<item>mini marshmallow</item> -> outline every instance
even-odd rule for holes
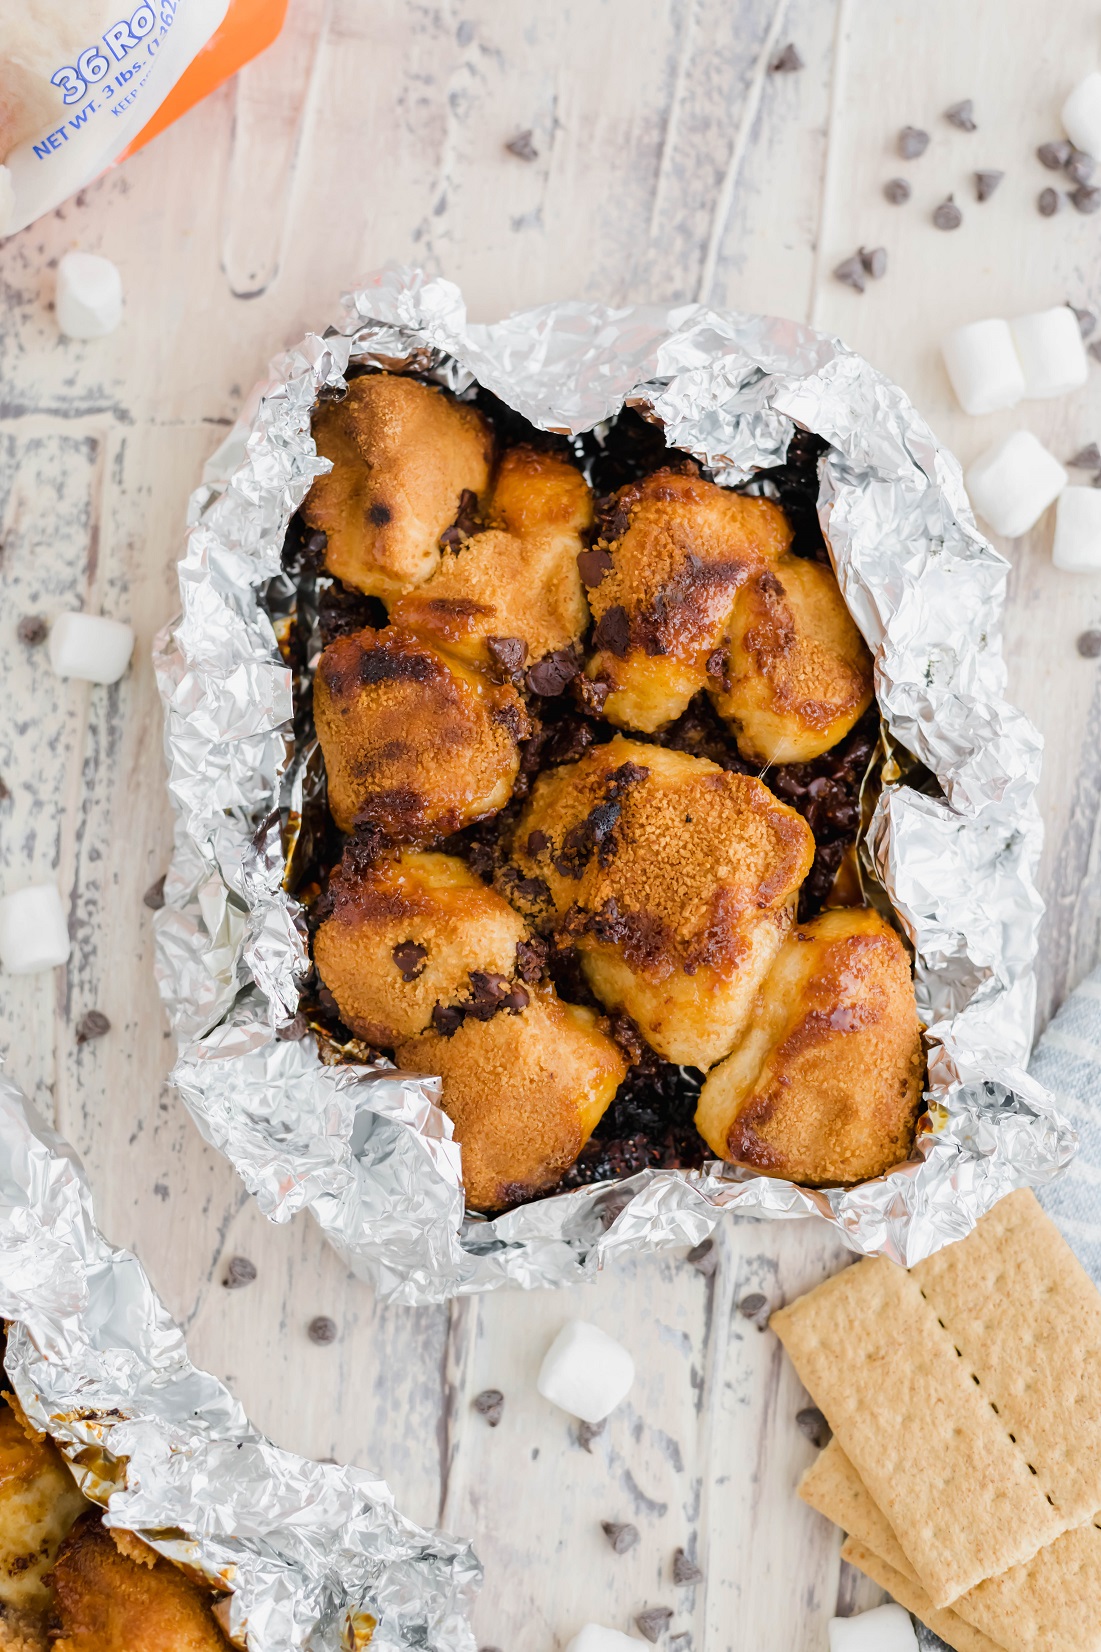
[[[909,1613],[896,1603],[889,1603],[850,1617],[831,1619],[828,1624],[829,1652],[918,1652],[918,1642]]]
[[[69,252],[60,259],[57,272],[56,299],[56,319],[61,332],[70,338],[89,339],[107,335],[116,329],[122,318],[122,284],[119,270],[108,258],[83,252]]]
[[[633,1648],[644,1647],[646,1643],[628,1634],[593,1623],[587,1623],[568,1643],[564,1652],[630,1652]]]
[[[1094,573],[1101,572],[1101,489],[1085,486],[1068,486],[1060,495],[1056,510],[1056,521],[1052,557],[1054,565],[1063,571]]]
[[[1080,327],[1073,310],[1068,305],[1060,305],[1047,310],[1026,314],[1009,323],[1013,343],[1023,371],[1026,399],[1042,399],[1062,395],[1085,384],[1088,376],[1088,364]]]
[[[51,666],[58,676],[108,684],[118,681],[126,671],[133,650],[134,634],[128,625],[105,617],[77,612],[59,614],[51,625],[48,647]]]
[[[624,1347],[593,1324],[577,1319],[568,1322],[558,1334],[545,1355],[537,1381],[538,1392],[566,1412],[590,1424],[603,1420],[623,1400],[633,1384],[635,1373],[634,1360]]]
[[[1026,394],[1025,379],[1008,321],[992,318],[961,326],[943,340],[941,347],[946,369],[954,391],[963,409],[970,414],[979,415],[1012,406]]]
[[[1027,532],[1066,486],[1068,478],[1065,470],[1031,432],[1020,430],[1013,433],[980,456],[966,472],[965,481],[972,505],[996,533],[1013,539]]]
[[[0,962],[9,974],[34,974],[67,962],[71,946],[66,915],[59,890],[54,884],[42,884],[18,890],[0,899]]]
[[[1101,74],[1095,71],[1085,77],[1068,96],[1063,105],[1061,117],[1064,128],[1075,147],[1101,160]]]

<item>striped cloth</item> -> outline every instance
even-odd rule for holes
[[[1063,1176],[1048,1188],[1037,1189],[1038,1197],[1096,1283],[1101,1287],[1101,968],[1096,970],[1070,995],[1039,1040],[1030,1063],[1029,1072],[1051,1092],[1059,1109],[1068,1117],[1079,1134],[1080,1152]],[[949,1652],[944,1643],[924,1626],[918,1626],[920,1652]]]

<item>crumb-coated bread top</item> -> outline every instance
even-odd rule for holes
[[[577,1157],[626,1075],[626,1060],[590,1010],[560,1001],[551,988],[533,989],[528,1005],[518,1013],[499,1012],[487,1020],[466,1019],[450,1038],[432,1032],[397,1047],[397,1063],[403,1070],[442,1077],[442,1104],[453,1122],[461,1150],[467,1206],[480,1211],[499,1210],[553,1186]]]
[[[401,375],[373,374],[352,379],[343,402],[318,408],[311,423],[318,454],[332,461],[333,470],[315,481],[301,511],[308,526],[326,532],[325,568],[344,583],[370,595],[392,597],[426,579],[440,562],[439,536],[457,519],[464,491],[480,497],[488,485],[494,443],[489,425],[477,409],[460,403],[442,390]]]
[[[436,1005],[451,1006],[472,996],[471,973],[485,972],[510,982],[515,976],[518,946],[528,933],[522,917],[458,858],[440,853],[407,851],[361,869],[343,868],[330,880],[331,914],[320,926],[314,940],[314,961],[322,980],[337,1003],[342,1019],[357,1036],[377,1046],[391,1047],[428,1029]]]
[[[588,624],[589,613],[577,561],[592,520],[591,492],[577,467],[557,455],[522,446],[503,453],[485,512],[489,527],[460,543],[453,553],[446,552],[427,583],[399,599],[390,609],[391,622],[445,645],[464,658],[495,669],[515,661],[515,671],[579,642]]]
[[[577,945],[589,985],[606,1008],[628,1012],[658,1053],[678,1063],[707,1067],[732,1048],[757,989],[793,917],[795,897],[814,857],[813,836],[803,819],[755,778],[725,771],[709,760],[619,737],[592,749],[578,762],[542,774],[515,828],[502,887],[538,924],[562,928]]]
[[[582,568],[595,625],[588,675],[608,687],[603,714],[618,726],[653,733],[681,715],[693,695],[706,686],[724,643],[737,592],[749,577],[775,561],[790,544],[791,532],[783,512],[772,501],[735,494],[691,472],[664,468],[621,489]]]
[[[98,1514],[83,1516],[61,1546],[54,1573],[55,1617],[60,1632],[54,1643],[55,1652],[229,1652],[229,1645],[211,1611],[211,1598],[173,1564],[121,1532],[122,1546],[101,1523]]]
[[[32,1612],[46,1609],[51,1599],[47,1579],[59,1546],[75,1520],[88,1506],[59,1450],[50,1438],[33,1438],[13,1410],[7,1404],[0,1404],[0,1601],[2,1605]]]
[[[897,933],[871,908],[833,909],[791,931],[761,989],[753,1017],[738,1048],[708,1076],[701,1094],[695,1124],[715,1153],[755,1171],[811,1185],[845,1185],[877,1176],[909,1156],[922,1093],[924,1058],[908,953]]]
[[[368,629],[333,640],[320,656],[314,684],[314,717],[327,771],[329,807],[339,829],[349,834],[357,824],[374,823],[396,842],[425,842],[445,836],[505,805],[519,768],[518,742],[531,731],[525,707],[512,685],[496,683],[472,666],[392,626],[378,632]]]
[[[709,690],[715,709],[730,724],[742,756],[752,761],[784,763],[812,760],[845,737],[872,701],[873,661],[844,601],[832,570],[818,563],[789,554],[748,581],[739,594],[729,630],[730,641],[720,679],[711,678]]]

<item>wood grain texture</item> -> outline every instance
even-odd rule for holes
[[[838,332],[902,384],[965,462],[1004,431],[1025,423],[1063,457],[1101,434],[1101,368],[1078,395],[973,420],[955,409],[935,350],[938,336],[961,320],[1101,297],[1097,218],[1036,216],[1037,143],[1057,133],[1060,98],[1101,45],[1087,0],[1044,10],[1007,0],[1004,27],[951,0],[534,0],[292,0],[288,32],[272,50],[130,161],[0,248],[0,523],[5,713],[0,722],[0,888],[56,875],[72,914],[74,953],[67,971],[3,982],[0,1028],[8,1069],[86,1155],[105,1231],[138,1249],[201,1361],[230,1380],[258,1423],[288,1447],[382,1469],[409,1515],[473,1535],[489,1571],[476,1619],[481,1642],[511,1652],[559,1649],[588,1615],[625,1629],[646,1604],[675,1609],[666,1645],[685,1651],[823,1652],[828,1617],[875,1603],[882,1593],[839,1561],[839,1538],[793,1496],[813,1449],[793,1421],[805,1400],[773,1337],[737,1311],[749,1293],[778,1304],[842,1264],[838,1243],[818,1225],[724,1223],[710,1280],[672,1256],[637,1260],[571,1292],[499,1295],[440,1309],[381,1309],[304,1222],[268,1226],[163,1086],[172,1055],[151,979],[151,929],[141,893],[163,870],[171,844],[149,644],[175,606],[174,570],[188,490],[270,354],[331,315],[340,289],[388,258],[413,259],[460,282],[476,320],[560,296],[622,302],[694,300],[790,315]],[[1101,582],[1052,570],[1049,519],[1014,547],[1006,634],[1012,693],[1046,733],[1043,1015],[1101,952],[1101,670],[1074,652],[1076,633],[1101,621]],[[589,1454],[578,1445],[573,1424],[534,1394],[533,1374],[556,1328],[573,1312],[597,1321],[633,1349],[640,1379]],[[18,617],[81,605],[130,620],[138,634],[134,669],[115,689],[56,683],[43,657],[14,642]],[[107,253],[123,269],[127,318],[113,340],[61,341],[50,310],[55,261],[70,246]],[[829,273],[860,244],[888,247],[889,275],[858,297]],[[921,162],[901,163],[892,146],[904,121],[928,127],[934,142]],[[616,1557],[600,1532],[601,1519],[633,1520],[638,1548]],[[74,1023],[93,1006],[113,1021],[107,1038],[77,1048]],[[955,191],[965,224],[951,236],[930,227],[932,206]],[[488,1385],[506,1393],[502,1425],[491,1431],[470,1403]],[[940,112],[962,96],[975,98],[980,131],[957,133]],[[699,1560],[703,1583],[677,1589],[669,1567],[679,1545]],[[1006,169],[1002,189],[980,208],[970,180],[979,165]],[[234,1253],[257,1263],[258,1283],[229,1292],[221,1281]],[[771,57],[793,39],[806,65],[797,75],[770,75]],[[888,206],[881,184],[904,171],[915,186],[908,208]],[[317,1348],[305,1332],[318,1313],[337,1320],[338,1342]],[[503,146],[528,129],[538,156],[525,163]]]

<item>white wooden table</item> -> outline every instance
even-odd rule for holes
[[[475,1620],[480,1642],[511,1652],[554,1652],[588,1616],[626,1629],[643,1606],[669,1604],[679,1652],[823,1652],[828,1617],[881,1597],[838,1563],[838,1537],[792,1495],[813,1448],[793,1423],[803,1397],[774,1340],[736,1312],[745,1294],[792,1295],[839,1266],[842,1254],[824,1226],[726,1222],[713,1280],[670,1256],[616,1268],[586,1291],[505,1295],[420,1311],[380,1308],[325,1247],[309,1220],[269,1227],[163,1085],[173,1054],[152,981],[150,917],[140,895],[165,868],[171,842],[149,642],[172,609],[186,494],[270,353],[330,317],[340,288],[389,257],[416,260],[459,281],[478,320],[553,297],[703,301],[790,315],[838,332],[902,384],[965,461],[1000,433],[1024,422],[1064,457],[1101,433],[1101,365],[1081,394],[978,420],[955,410],[934,347],[941,332],[967,318],[1101,299],[1101,218],[1037,216],[1034,196],[1051,179],[1033,158],[1070,84],[1098,62],[1098,16],[1087,0],[981,7],[948,0],[515,0],[292,0],[289,29],[271,52],[133,159],[0,248],[5,314],[0,361],[0,623],[6,684],[0,721],[0,771],[13,795],[0,806],[0,889],[55,876],[70,900],[75,948],[67,971],[1,983],[0,1032],[10,1071],[86,1156],[106,1233],[136,1249],[189,1334],[194,1357],[233,1383],[255,1420],[284,1446],[380,1467],[410,1516],[473,1536],[488,1572]],[[1101,936],[1101,675],[1073,646],[1078,632],[1101,621],[1101,582],[1051,570],[1049,520],[1014,547],[1007,643],[1013,693],[1046,734],[1043,1015],[1097,958]],[[641,1372],[633,1394],[588,1455],[532,1386],[539,1357],[559,1323],[581,1311],[632,1347]],[[135,668],[117,689],[56,684],[43,657],[14,641],[18,617],[80,605],[130,620],[139,638]],[[71,246],[107,253],[122,266],[128,311],[115,338],[83,345],[59,340],[50,309],[54,261]],[[860,297],[831,278],[831,269],[860,244],[888,247],[889,274]],[[893,157],[893,134],[907,121],[934,133],[928,155],[909,166]],[[641,1544],[617,1558],[600,1535],[600,1519],[635,1521]],[[930,227],[931,207],[954,190],[966,219],[954,235]],[[504,1421],[492,1431],[470,1406],[488,1385],[505,1391]],[[697,1556],[706,1580],[692,1590],[671,1584],[675,1547]],[[93,1006],[112,1019],[108,1036],[78,1049],[74,1024]],[[231,1254],[253,1258],[259,1281],[231,1293],[220,1282]],[[969,178],[976,166],[1006,169],[999,193],[978,207]],[[973,96],[981,130],[959,134],[939,113]],[[767,62],[790,39],[806,61],[801,73],[768,76]],[[337,1344],[315,1348],[305,1326],[319,1312],[337,1319]],[[880,185],[901,172],[915,185],[907,208],[888,206]],[[539,159],[525,164],[503,144],[530,127]]]

